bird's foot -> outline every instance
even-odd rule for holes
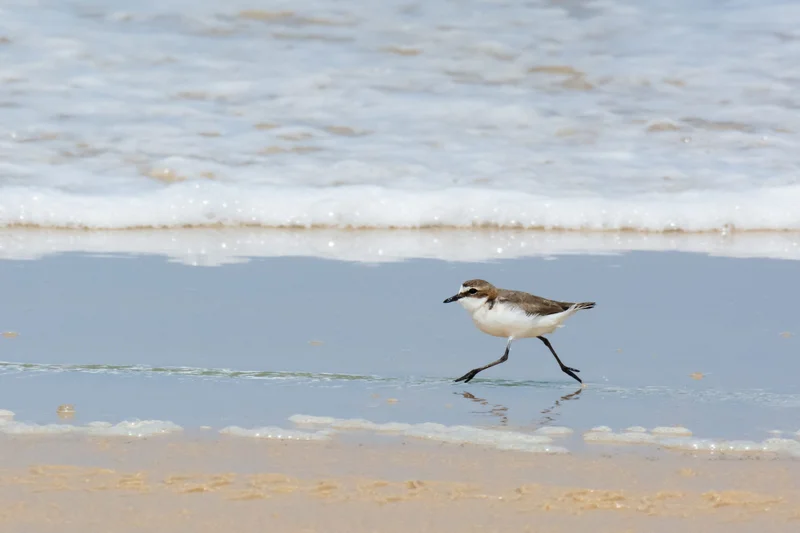
[[[561,370],[565,373],[570,376],[577,381],[582,384],[583,383],[581,379],[575,373],[580,371],[579,370],[572,368],[564,366],[561,366]]]
[[[478,373],[478,371],[474,370],[472,370],[467,373],[459,378],[454,380],[454,382],[459,382],[464,381],[462,382],[467,383],[471,381]]]

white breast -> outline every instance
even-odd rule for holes
[[[497,302],[490,308],[485,299],[479,300],[472,298],[465,298],[459,301],[469,311],[476,326],[483,332],[493,336],[521,338],[535,337],[553,332],[573,312],[569,311],[544,316],[534,315],[527,315],[523,310],[516,306],[501,302]]]

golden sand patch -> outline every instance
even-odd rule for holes
[[[702,498],[714,508],[727,507],[745,507],[755,511],[768,511],[777,505],[783,502],[783,498],[779,497],[755,493],[747,491],[727,490],[725,491],[712,491],[702,494]]]
[[[257,9],[244,10],[239,12],[238,17],[242,19],[262,22],[267,23],[288,23],[298,26],[351,26],[356,24],[355,20],[349,19],[334,18],[316,15],[302,15],[289,10],[272,11]]]
[[[272,11],[253,9],[248,10],[244,10],[238,13],[239,18],[266,22],[284,20],[288,19],[294,16],[294,12],[290,11]]]
[[[349,127],[345,126],[327,126],[323,129],[327,132],[335,135],[351,137],[356,137],[366,135],[370,132],[364,131],[359,131]]]
[[[175,183],[185,181],[188,177],[178,174],[175,170],[168,168],[158,168],[156,169],[150,169],[142,171],[145,176],[167,183]]]
[[[342,42],[349,42],[354,40],[353,38],[341,36],[321,34],[300,32],[276,32],[272,35],[274,39],[288,40],[311,41],[317,41],[333,43]]]
[[[570,66],[564,65],[544,65],[542,66],[535,66],[528,69],[528,73],[537,73],[572,76],[585,76],[585,73],[578,70]]]
[[[291,133],[280,134],[276,137],[286,140],[291,141],[297,141],[306,140],[312,138],[313,134],[306,132],[295,132]]]
[[[572,76],[563,81],[560,85],[564,88],[572,90],[588,91],[594,89],[595,86],[591,83],[582,75],[575,75],[577,76]]]
[[[800,466],[791,461],[713,461],[689,458],[550,456],[430,443],[379,445],[335,443],[268,443],[246,439],[177,439],[136,441],[101,439],[108,445],[101,450],[94,445],[99,439],[0,439],[0,527],[4,531],[35,531],[69,533],[96,531],[116,533],[145,530],[181,532],[258,529],[267,517],[277,531],[328,531],[331,524],[356,533],[379,530],[386,533],[403,532],[419,527],[444,531],[573,531],[584,528],[594,533],[665,530],[685,522],[699,531],[783,531],[800,517],[800,489],[795,485]],[[107,462],[114,467],[91,467],[52,463],[52,456],[80,457],[83,452],[92,462]],[[730,529],[738,523],[746,524],[749,530]]]
[[[402,56],[416,56],[422,54],[422,50],[417,48],[412,47],[396,46],[390,46],[382,48],[382,50],[389,53]]]
[[[657,122],[652,124],[647,127],[647,131],[653,133],[673,131],[679,131],[680,127],[674,123],[668,122]]]

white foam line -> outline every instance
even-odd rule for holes
[[[465,425],[450,426],[434,423],[411,424],[394,422],[380,424],[362,419],[344,419],[296,414],[290,417],[290,421],[298,425],[327,426],[336,429],[363,430],[376,432],[393,433],[400,435],[436,441],[460,444],[471,444],[487,446],[502,450],[512,450],[539,453],[569,453],[565,447],[551,445],[552,440],[549,436],[527,434],[511,431],[484,429]]]
[[[240,437],[258,438],[272,440],[314,441],[325,440],[330,440],[334,432],[330,430],[324,430],[313,432],[309,432],[287,429],[274,426],[267,426],[248,429],[237,426],[229,426],[220,430],[219,433],[231,436]]]
[[[169,421],[147,420],[124,421],[117,424],[113,424],[106,422],[91,422],[84,426],[69,424],[41,424],[19,422],[7,420],[0,420],[0,433],[12,435],[24,435],[47,436],[69,434],[84,434],[94,436],[101,436],[148,437],[183,431],[183,428]]]
[[[102,192],[99,187],[89,191],[68,191],[48,184],[40,187],[0,185],[0,225],[27,224],[50,228],[125,229],[140,227],[183,227],[217,225],[225,226],[367,228],[406,228],[487,226],[502,228],[551,228],[577,230],[612,231],[631,229],[658,232],[679,230],[694,231],[717,231],[730,227],[748,230],[800,230],[800,217],[796,209],[800,193],[800,186],[793,183],[770,186],[751,184],[740,190],[701,188],[665,194],[631,192],[629,187],[615,197],[599,195],[597,190],[584,192],[579,188],[557,194],[541,194],[507,182],[497,182],[494,187],[467,186],[424,188],[401,185],[402,176],[395,176],[395,186],[369,184],[300,186],[287,183],[279,185],[245,183],[241,180],[212,181],[201,179],[159,186],[139,178],[139,191]]]
[[[253,258],[284,257],[314,257],[345,261],[379,263],[421,258],[466,262],[578,254],[614,254],[635,251],[678,251],[730,257],[755,257],[800,260],[800,233],[663,234],[520,231],[465,230],[419,231],[395,230],[346,231],[332,230],[182,229],[114,231],[89,231],[7,228],[0,230],[0,259],[23,260],[37,259],[63,253],[156,255],[168,257],[172,261],[194,266],[210,266],[246,262]]]
[[[656,427],[647,434],[646,429],[638,426],[629,428],[622,432],[616,433],[605,425],[588,431],[583,436],[585,442],[608,444],[647,444],[673,450],[691,451],[713,453],[774,453],[796,457],[800,457],[800,440],[772,437],[759,442],[748,440],[735,440],[713,439],[692,437],[692,432],[685,427]]]
[[[679,436],[691,436],[692,432],[688,429],[684,427],[678,426],[672,426],[668,427],[660,426],[662,427],[657,427],[650,431],[654,434],[660,435]]]
[[[571,428],[560,426],[544,426],[534,431],[534,434],[547,436],[554,437],[560,437],[567,436],[573,433],[575,431]]]

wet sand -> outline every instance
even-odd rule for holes
[[[223,528],[241,531],[267,527],[285,532],[328,531],[572,531],[585,527],[597,532],[690,530],[696,531],[791,531],[800,525],[800,465],[795,460],[729,459],[657,454],[552,456],[414,441],[365,443],[357,438],[322,443],[268,442],[198,435],[137,440],[77,438],[3,438],[0,442],[0,528],[6,532],[36,532],[219,531]]]

